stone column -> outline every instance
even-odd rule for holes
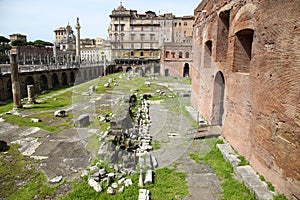
[[[76,30],[77,30],[76,41],[76,62],[79,63],[81,62],[80,43],[80,28],[81,28],[79,23],[79,19],[77,16],[77,22],[75,26]]]
[[[17,57],[17,47],[13,47],[10,51],[10,60],[11,78],[12,85],[13,103],[13,110],[17,110],[17,109],[22,107],[21,100],[21,96],[19,78],[18,66]]]
[[[28,100],[28,104],[34,104],[35,103],[34,94],[34,85],[27,85]]]

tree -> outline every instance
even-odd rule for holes
[[[13,40],[11,43],[12,46],[22,46],[26,45],[26,42],[22,40],[18,39],[17,40]]]
[[[9,62],[9,59],[8,52],[11,48],[11,46],[9,44],[10,40],[7,38],[3,36],[0,36],[0,45],[1,43],[0,50],[0,63],[4,63]]]
[[[9,39],[3,36],[0,36],[0,42],[1,46],[3,44],[7,44],[11,41]]]

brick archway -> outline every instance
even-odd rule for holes
[[[223,122],[224,106],[224,102],[225,86],[225,82],[224,78],[223,73],[219,71],[215,76],[214,85],[213,96],[212,115],[212,124],[214,124],[222,126]]]

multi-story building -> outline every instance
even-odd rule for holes
[[[16,33],[18,34],[13,34],[9,35],[10,39],[11,42],[15,40],[21,40],[25,42],[27,42],[27,36],[22,34]]]
[[[73,32],[72,28],[69,24],[65,27],[61,27],[55,30],[54,29],[55,34],[54,49],[53,48],[54,54],[55,62],[61,64],[75,62],[76,50],[76,38]]]
[[[18,53],[18,60],[19,64],[24,65],[28,64],[32,65],[51,64],[53,61],[53,49],[51,46],[39,47],[32,45],[26,44],[23,46],[19,46],[17,47]],[[10,37],[10,42],[17,40],[21,40],[25,42],[27,42],[27,37],[26,35],[18,34],[11,34]]]
[[[144,14],[138,14],[136,10],[128,10],[121,5],[118,8],[113,10],[110,16],[111,19],[108,31],[109,33],[109,39],[111,42],[112,54],[112,58],[116,63],[121,62],[126,63],[139,64],[154,61],[158,62],[160,55],[160,47],[159,43],[160,33],[160,22],[158,18],[154,12],[149,11]]]
[[[159,15],[152,11],[148,11],[144,14],[140,14],[135,10],[128,10],[121,4],[118,8],[113,10],[110,16],[111,19],[108,31],[109,33],[109,40],[111,41],[112,55],[112,59],[117,63],[136,64],[157,63],[164,62],[163,66],[160,70],[160,72],[176,76],[189,76],[189,65],[191,61],[191,55],[193,24],[194,16],[177,17],[171,13]],[[183,71],[185,66],[186,71],[184,73]],[[163,56],[169,56],[166,58]]]
[[[163,42],[161,57],[161,66],[160,71],[161,75],[168,76],[179,76],[190,77],[190,69],[192,62],[192,42],[193,30],[194,16],[184,16],[182,17],[175,17],[172,22],[172,40]]]
[[[109,41],[107,41],[101,38],[97,38],[95,39],[87,39],[81,40],[81,61],[84,62],[94,63],[99,62],[104,62],[104,60],[106,60],[110,59],[110,54],[111,50],[110,48]]]

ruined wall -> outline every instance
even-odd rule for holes
[[[285,193],[289,198],[294,197],[300,198],[300,117],[300,17],[300,0],[279,0],[275,1],[267,0],[260,1],[254,0],[239,1],[235,0],[230,1],[220,0],[203,0],[195,10],[194,39],[193,48],[192,103],[209,122],[222,125],[222,134],[238,152],[246,157],[254,168],[269,181],[273,183],[279,193]]]

